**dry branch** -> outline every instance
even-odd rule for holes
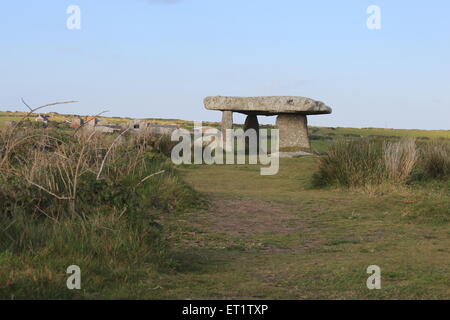
[[[122,136],[132,128],[130,127],[125,130],[118,136],[115,139],[112,143],[107,151],[107,152],[104,157],[100,167],[99,171],[97,175],[97,180],[99,180],[105,163],[108,156],[112,149],[112,148],[114,145],[120,138]]]
[[[156,173],[154,173],[146,177],[139,182],[136,186],[137,187],[139,186],[147,180],[150,179],[150,178],[155,176],[158,175],[165,173],[165,170],[161,170],[163,171],[160,171]]]

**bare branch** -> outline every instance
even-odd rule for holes
[[[10,151],[12,148],[10,144],[12,140],[13,135],[16,129],[31,115],[38,110],[39,110],[46,107],[51,106],[63,104],[75,103],[79,101],[73,101],[57,102],[41,106],[33,109],[25,102],[23,98],[22,97],[22,101],[27,107],[27,108],[31,110],[24,116],[20,119],[18,123],[14,126],[12,128],[9,132],[8,138],[5,146],[2,160],[0,162],[0,167],[2,167],[6,160],[8,156]]]
[[[101,164],[101,166],[97,175],[97,180],[99,180],[105,163],[108,156],[112,149],[112,148],[114,145],[119,139],[122,136],[132,128],[130,127],[125,130],[117,137],[116,138],[110,146]]]
[[[120,214],[118,218],[119,219],[124,215],[128,208],[126,206]]]
[[[44,211],[36,205],[35,206],[36,209],[47,217],[51,219],[57,223],[59,224],[59,221],[58,220],[54,218],[49,215]]]
[[[92,121],[95,121],[95,117],[96,118],[100,116],[105,113],[110,112],[106,110],[107,111],[103,111],[99,113],[94,116],[89,120],[85,122],[76,129],[73,135],[75,136],[78,131],[79,133],[79,129],[80,130],[85,126]]]
[[[136,186],[137,187],[139,186],[147,180],[150,179],[150,178],[155,176],[158,175],[165,173],[165,170],[161,170],[163,171],[160,171],[156,173],[150,175],[140,181]]]
[[[22,103],[31,111],[32,111],[32,108],[27,104],[23,98],[21,98]]]
[[[44,105],[38,107],[33,109],[25,102],[23,98],[21,98],[22,103],[31,111],[23,118],[25,118],[27,117],[38,110],[51,106],[66,104],[74,103],[78,103],[80,101],[70,101],[56,102]]]
[[[73,200],[72,197],[63,197],[59,196],[43,187],[35,183],[29,179],[25,177],[23,177],[27,182],[42,190],[58,199],[59,200]]]

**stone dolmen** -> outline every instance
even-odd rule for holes
[[[280,151],[303,151],[311,149],[308,134],[307,119],[307,115],[311,115],[330,114],[333,110],[322,102],[303,97],[287,96],[257,97],[232,97],[216,96],[205,98],[204,103],[206,109],[222,111],[222,130],[232,129],[233,121],[233,112],[239,112],[247,115],[244,127],[244,130],[251,129],[259,130],[258,115],[269,116],[277,116],[276,124],[279,130],[280,142]]]

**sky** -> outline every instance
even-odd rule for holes
[[[58,106],[47,110],[63,113],[95,114],[108,109],[107,115],[140,118],[170,118],[190,120],[220,121],[220,112],[205,110],[202,98],[212,95],[251,96],[293,95],[309,97],[324,102],[333,108],[333,114],[308,117],[311,125],[339,127],[380,127],[389,128],[450,129],[450,2],[446,0],[421,1],[417,0],[317,0],[313,1],[287,0],[72,0],[1,0],[0,5],[0,110],[27,110],[19,99],[24,98],[28,104],[35,106],[57,101],[78,100],[77,104]],[[372,5],[378,6],[381,12],[380,29],[372,30],[367,27],[367,8]],[[80,29],[67,29],[67,7],[77,5],[81,11]],[[260,117],[260,123],[274,123],[274,117]],[[244,117],[236,114],[235,121],[242,122]]]

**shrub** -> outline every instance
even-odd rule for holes
[[[420,158],[420,162],[422,173],[425,178],[438,179],[446,179],[450,178],[450,143],[446,142],[435,141],[428,143],[424,144],[422,148]]]
[[[325,157],[321,158],[319,170],[313,177],[313,184],[316,186],[323,186],[336,184],[348,187],[357,187],[372,184],[379,184],[385,179],[386,174],[385,164],[383,160],[383,142],[377,140],[359,139],[349,141],[341,140],[333,144]]]
[[[400,184],[405,183],[410,176],[415,166],[418,156],[415,140],[410,140],[393,141],[377,139],[355,139],[357,140],[338,141],[331,146],[329,152],[320,161],[319,170],[313,177],[313,184],[316,186],[339,185],[351,188],[373,185],[377,185],[388,182],[395,184]]]
[[[414,139],[408,139],[396,142],[386,141],[384,147],[384,161],[386,170],[387,178],[392,182],[400,184],[405,182],[410,176],[416,164],[418,157],[418,153],[415,141]]]
[[[108,135],[87,130],[67,132],[54,128],[33,128],[18,126],[0,131],[0,257],[0,288],[0,298],[29,297],[33,287],[33,296],[52,298],[72,297],[62,285],[63,280],[53,278],[52,274],[58,274],[62,265],[81,263],[87,271],[99,276],[97,286],[113,283],[117,276],[139,275],[137,270],[152,270],[169,263],[163,229],[158,222],[158,216],[167,212],[181,211],[201,204],[200,199],[196,192],[181,180],[169,159],[156,148],[153,143],[159,139],[142,138],[132,134]],[[25,264],[27,272],[20,272]],[[34,274],[30,281],[30,272]]]
[[[343,140],[332,144],[329,151],[320,161],[318,172],[313,175],[313,185],[317,187],[332,185],[339,185],[351,188],[388,183],[398,185],[420,180],[438,179],[442,180],[450,178],[450,142],[436,141],[416,143],[414,139],[409,138],[398,141],[387,139],[371,139]]]
[[[178,177],[172,165],[164,155],[155,152],[149,140],[140,140],[132,135],[128,136],[122,135],[115,137],[87,131],[81,131],[75,135],[51,129],[25,129],[12,135],[4,132],[0,136],[0,179],[1,183],[0,196],[3,204],[0,210],[12,214],[19,206],[31,214],[41,215],[45,214],[54,217],[73,215],[85,216],[93,208],[138,210],[161,209],[167,210],[178,209],[194,202],[198,199],[194,191],[185,185]],[[141,200],[158,198],[157,194],[164,189],[165,184],[171,185],[174,192],[180,196],[176,199],[168,196],[153,203]]]

